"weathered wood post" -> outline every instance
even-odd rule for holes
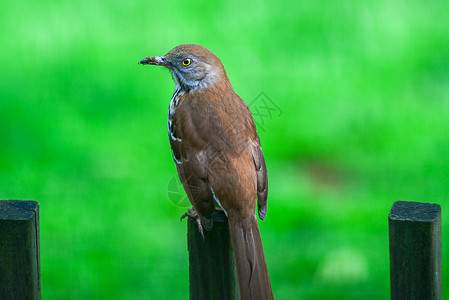
[[[235,300],[239,299],[239,290],[234,256],[226,214],[216,211],[213,216],[214,226],[210,232],[204,231],[204,239],[199,232],[197,224],[195,220],[191,218],[188,219],[188,245],[189,255],[190,297],[191,300],[204,300],[208,299],[221,300]]]
[[[434,204],[400,201],[394,203],[389,215],[390,268],[391,296],[391,300],[419,300],[423,299],[430,300],[442,300],[442,280],[441,273],[442,269],[441,236],[441,209],[438,204]]]
[[[0,299],[17,300],[41,300],[40,256],[39,246],[39,207],[38,202],[32,201],[0,200]]]

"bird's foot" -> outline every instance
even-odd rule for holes
[[[184,218],[189,217],[194,218],[194,219],[198,218],[198,214],[197,213],[194,209],[188,208],[188,211],[180,217],[181,222]]]
[[[198,226],[198,229],[203,239],[205,238],[202,224],[199,216],[197,212],[193,209],[188,208],[188,211],[184,214],[182,215],[180,220],[182,221],[184,218],[189,217],[193,219],[197,222]]]

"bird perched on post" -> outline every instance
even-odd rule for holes
[[[220,59],[209,50],[199,45],[185,44],[174,48],[164,56],[148,57],[140,61],[139,64],[160,65],[169,69],[176,85],[169,107],[168,122],[168,133],[173,156],[181,181],[188,197],[194,208],[189,215],[196,217],[201,231],[203,226],[207,231],[212,228],[213,222],[211,217],[217,206],[223,209],[227,216],[235,255],[241,299],[273,299],[273,295],[266,264],[259,230],[255,214],[256,201],[259,216],[262,220],[266,218],[268,185],[266,166],[254,120],[246,103],[234,92]]]

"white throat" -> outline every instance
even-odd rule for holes
[[[198,80],[187,80],[180,74],[177,73],[180,72],[175,69],[170,70],[174,81],[176,85],[176,90],[179,86],[181,89],[181,91],[188,90],[200,91],[213,85],[220,80],[220,75],[210,66],[208,66],[206,73],[204,77]]]

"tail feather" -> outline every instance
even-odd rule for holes
[[[240,296],[242,300],[269,300],[274,299],[265,259],[259,230],[255,215],[244,219],[238,218],[229,215],[229,222],[231,237],[233,243],[240,289]]]

